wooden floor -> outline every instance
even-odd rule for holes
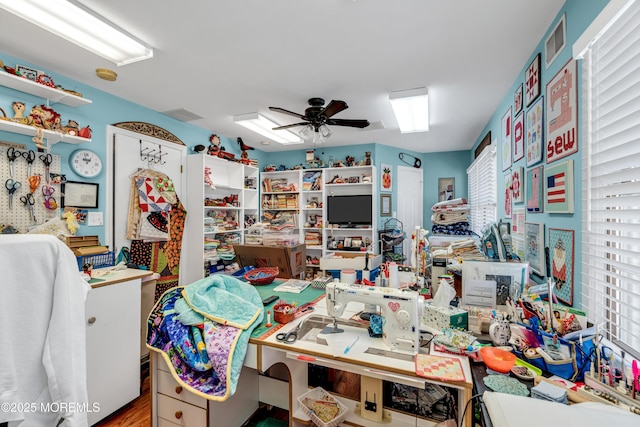
[[[142,385],[142,395],[104,420],[95,425],[97,427],[147,427],[151,426],[151,404],[150,381],[150,376],[146,376]]]

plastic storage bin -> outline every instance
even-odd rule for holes
[[[86,264],[91,264],[94,269],[108,267],[115,265],[115,252],[112,251],[101,254],[98,254],[81,256],[77,256],[78,267],[81,272],[82,270],[82,266]]]
[[[299,396],[298,401],[305,414],[310,417],[311,421],[318,426],[323,427],[336,427],[345,420],[348,409],[343,403],[321,387],[317,387]],[[307,405],[314,401],[324,401],[334,403],[338,406],[338,411],[335,417],[327,421],[324,421],[315,414],[313,407],[309,408]]]

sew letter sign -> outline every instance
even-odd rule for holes
[[[546,161],[550,163],[578,151],[577,114],[576,65],[575,60],[570,60],[546,86],[547,119],[546,124],[547,128]]]

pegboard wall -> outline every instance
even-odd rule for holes
[[[17,144],[12,146],[16,154],[21,154],[15,158],[13,166],[14,171],[13,180],[20,183],[21,187],[16,190],[12,197],[11,208],[9,203],[10,194],[7,188],[11,182],[10,163],[8,155],[10,147],[4,145],[0,146],[0,176],[2,184],[0,191],[0,224],[13,226],[21,233],[26,233],[32,227],[43,223],[53,218],[60,217],[60,209],[61,199],[60,185],[50,182],[49,186],[55,190],[51,196],[58,207],[54,209],[47,209],[45,202],[45,198],[42,187],[47,185],[45,174],[46,168],[43,159],[46,153],[33,150],[35,158],[32,164],[31,176],[41,176],[40,183],[33,193],[34,199],[34,208],[36,223],[31,218],[31,212],[28,205],[21,201],[22,196],[26,201],[26,196],[30,193],[29,172],[27,157],[28,150],[21,145]],[[51,164],[49,168],[49,173],[60,174],[61,169],[60,156],[52,153]]]

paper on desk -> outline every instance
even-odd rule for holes
[[[356,329],[343,331],[345,332],[334,334],[323,334],[321,335],[327,342],[329,349],[333,356],[351,356],[363,353],[371,346],[371,340],[367,330],[362,328]],[[344,352],[348,346],[352,346],[346,355]]]

